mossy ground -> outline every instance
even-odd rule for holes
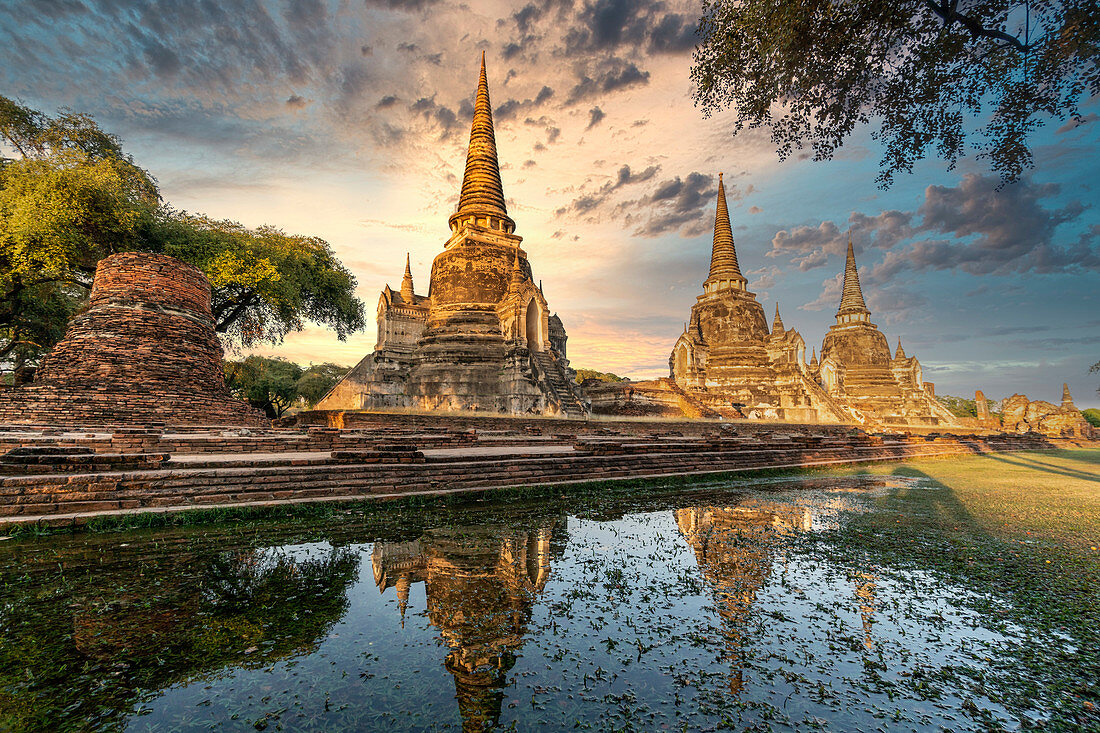
[[[898,464],[857,467],[835,472],[839,475],[866,473],[930,478],[930,488],[901,488],[874,499],[875,511],[863,514],[835,532],[808,537],[830,556],[863,552],[870,557],[941,573],[953,582],[973,592],[971,604],[987,621],[1021,625],[1031,630],[1028,641],[1006,658],[1014,660],[1010,668],[999,670],[1002,679],[1015,678],[1015,682],[1001,700],[1009,709],[1023,710],[1036,705],[1055,712],[1035,726],[1059,730],[1100,730],[1100,449],[989,455],[955,460],[919,460]],[[1007,597],[1013,602],[1007,606],[997,605],[994,599]]]

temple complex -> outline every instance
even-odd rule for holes
[[[417,540],[403,543],[379,542],[374,545],[372,560],[375,582],[381,593],[394,587],[403,624],[412,583],[423,583],[429,623],[438,629],[449,650],[442,664],[453,677],[464,732],[494,730],[499,723],[507,675],[517,660],[515,654],[523,645],[536,597],[548,582],[552,555],[560,557],[564,527],[553,522],[524,531],[501,527],[479,526],[431,530]]]
[[[852,420],[861,424],[878,423],[889,425],[958,425],[957,418],[935,398],[933,386],[923,381],[921,366],[917,359],[906,355],[899,340],[896,350],[892,356],[886,337],[870,319],[870,312],[866,305],[859,280],[852,243],[849,237],[841,301],[835,317],[836,321],[824,338],[819,363],[811,362],[811,372],[837,404],[844,408]]]
[[[561,414],[581,417],[587,410],[574,387],[574,374],[566,357],[566,332],[559,318],[551,314],[540,285],[535,284],[531,266],[512,218],[508,215],[500,174],[483,53],[466,165],[458,206],[449,219],[451,234],[433,263],[427,295],[416,295],[408,259],[400,292],[385,287],[378,302],[378,339],[374,351],[357,364],[317,406],[323,410],[408,408],[482,411],[517,414]]]
[[[71,318],[64,338],[45,356],[31,385],[0,391],[0,423],[62,426],[81,425],[227,425],[256,426],[269,424],[263,413],[229,395],[222,366],[222,352],[211,309],[211,285],[203,273],[193,266],[164,255],[130,252],[111,255],[98,263],[88,304]]]

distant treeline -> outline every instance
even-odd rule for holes
[[[250,356],[242,360],[223,362],[227,385],[235,396],[262,410],[271,418],[279,417],[292,408],[312,408],[350,368],[332,363],[325,363],[303,367],[286,359],[257,356]]]
[[[576,383],[581,383],[588,379],[593,379],[606,382],[620,382],[629,380],[628,378],[619,376],[615,374],[588,369],[576,369]]]

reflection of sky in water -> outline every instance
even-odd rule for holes
[[[486,524],[436,527],[401,542],[355,543],[320,541],[253,550],[221,550],[235,561],[224,567],[212,594],[198,559],[191,565],[212,604],[192,612],[179,623],[239,630],[264,621],[266,606],[246,618],[217,605],[219,597],[244,597],[282,610],[290,620],[247,648],[224,650],[225,661],[149,690],[125,725],[132,731],[210,728],[287,730],[482,729],[493,724],[551,728],[706,729],[717,725],[826,726],[831,729],[981,729],[970,706],[1011,727],[1017,721],[985,697],[948,680],[931,681],[942,667],[982,669],[1012,640],[986,628],[965,603],[966,590],[941,583],[933,574],[875,566],[855,557],[831,559],[798,539],[804,531],[835,527],[848,512],[870,510],[863,500],[884,490],[859,478],[828,488],[758,494],[699,493],[701,504],[603,515],[560,516],[550,507],[512,521],[490,511]],[[321,610],[312,581],[334,557],[358,565],[357,575],[345,576],[343,611]],[[307,635],[298,640],[298,623],[322,613]],[[106,669],[126,652],[100,658]]]

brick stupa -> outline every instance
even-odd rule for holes
[[[32,385],[0,392],[0,422],[10,424],[57,425],[266,425],[264,414],[229,394],[222,369],[222,348],[215,333],[209,282],[199,269],[168,256],[134,252],[112,255],[98,264],[88,305],[71,319],[64,339],[44,358]]]

